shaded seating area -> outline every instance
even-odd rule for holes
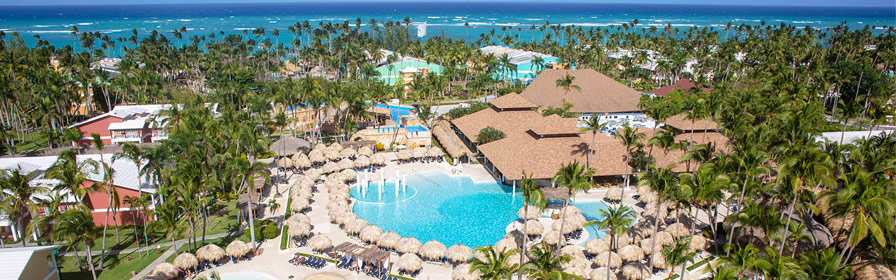
[[[374,247],[369,248],[347,242],[344,242],[333,248],[336,254],[337,264],[337,268],[343,268],[364,273],[372,277],[380,279],[387,279],[389,273],[391,269],[390,253]]]

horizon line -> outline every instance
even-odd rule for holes
[[[335,3],[324,0],[309,0],[305,1],[285,2],[220,2],[198,3],[130,3],[108,4],[31,4],[27,3],[17,4],[0,4],[0,7],[48,7],[95,6],[99,7],[106,6],[178,6],[201,5],[222,5],[259,4],[263,5],[272,4],[332,4],[375,3],[380,4],[399,3],[403,4],[412,3],[422,4],[441,3],[508,3],[531,4],[549,4],[540,2],[528,1],[498,0],[463,0],[459,1],[441,0],[432,1],[418,0],[389,0],[385,1],[363,0],[347,0]],[[559,3],[566,4],[584,4],[603,5],[601,4],[644,5],[679,6],[705,6],[738,7],[777,7],[800,8],[884,8],[891,9],[896,8],[896,2],[891,6],[858,6],[836,5],[821,5],[817,6],[809,5],[795,5],[783,4],[779,5],[757,4],[733,4],[713,3],[709,4],[699,3],[672,3],[656,2],[628,3],[619,1],[603,2],[592,2],[580,0],[561,0],[550,3],[553,4]]]

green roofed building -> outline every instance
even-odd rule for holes
[[[388,85],[394,85],[399,79],[403,79],[403,84],[407,84],[412,81],[415,75],[426,75],[431,72],[437,74],[442,74],[444,69],[441,65],[430,63],[420,59],[407,57],[404,57],[395,62],[377,67],[376,70],[379,74],[378,79]]]

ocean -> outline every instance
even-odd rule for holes
[[[493,30],[500,35],[502,27],[513,29],[522,41],[537,38],[538,30],[530,31],[530,25],[538,26],[545,23],[591,27],[603,27],[620,25],[638,18],[638,28],[663,27],[669,24],[676,28],[709,27],[721,30],[728,23],[758,25],[762,22],[768,25],[786,24],[821,29],[832,27],[844,22],[852,29],[876,26],[876,32],[884,32],[882,26],[896,26],[896,11],[892,8],[794,7],[679,5],[626,4],[557,3],[544,3],[382,3],[293,3],[235,4],[144,5],[84,6],[0,6],[0,31],[17,32],[29,43],[33,45],[36,35],[56,46],[72,43],[71,27],[76,25],[80,32],[100,32],[113,38],[130,36],[134,28],[142,38],[154,29],[169,35],[171,31],[185,26],[188,32],[185,37],[222,32],[233,34],[260,27],[281,30],[280,42],[291,42],[292,36],[287,27],[301,21],[308,21],[315,26],[321,22],[336,22],[349,21],[353,26],[356,18],[361,18],[364,27],[370,19],[400,21],[408,16],[413,23],[410,31],[423,37],[444,35],[456,39],[477,40],[480,34]]]

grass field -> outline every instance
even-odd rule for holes
[[[101,270],[97,269],[97,279],[128,279],[132,277],[132,272],[139,272],[160,256],[155,250],[149,250],[145,252],[114,255],[107,256],[105,263],[105,269]],[[89,270],[83,273],[79,271],[78,263],[73,254],[69,254],[56,260],[60,270],[60,278],[68,280],[82,280],[93,279]],[[94,256],[94,264],[98,269],[99,260],[99,256]],[[87,267],[86,261],[86,257],[82,255],[81,260],[85,268]],[[165,251],[170,247],[163,247],[161,251]]]

